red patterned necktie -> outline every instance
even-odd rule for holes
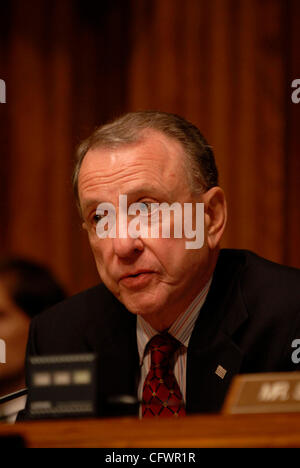
[[[142,415],[144,418],[151,417],[172,417],[185,416],[185,409],[182,395],[178,384],[171,366],[170,361],[176,350],[180,344],[175,338],[167,334],[161,334],[153,337],[149,344],[151,355],[151,366],[143,387]]]

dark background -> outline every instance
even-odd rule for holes
[[[214,149],[221,176],[221,183],[227,194],[230,216],[223,247],[249,248],[274,261],[300,267],[300,140],[299,136],[300,106],[291,102],[291,82],[300,76],[300,0],[97,0],[11,0],[0,4],[0,78],[7,82],[7,103],[0,106],[0,255],[21,254],[42,262],[50,267],[71,294],[99,282],[85,234],[81,230],[80,220],[76,211],[70,182],[75,146],[98,125],[126,111],[151,108],[178,113],[197,124]]]

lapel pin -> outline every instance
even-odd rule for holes
[[[218,365],[217,370],[216,368],[215,374],[219,376],[222,379],[224,379],[225,375],[227,374],[227,370],[222,367],[221,365]]]

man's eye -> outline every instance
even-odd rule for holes
[[[142,206],[143,204],[149,213],[151,212],[151,202],[142,202]]]
[[[95,224],[97,224],[102,218],[102,216],[98,214],[94,214],[96,215],[93,215],[92,219],[92,223]]]
[[[109,214],[107,210],[105,210],[103,214],[98,214],[96,211],[92,217],[92,224],[96,224],[104,218]]]
[[[151,202],[145,201],[143,202],[141,202],[138,204],[140,209],[140,214],[146,216],[150,215],[151,213]]]
[[[147,213],[148,215],[155,216],[159,210],[159,203],[157,202],[153,202],[148,201],[150,202],[143,202],[144,206],[145,204],[145,209],[146,209],[148,213]]]

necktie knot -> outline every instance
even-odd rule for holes
[[[157,369],[162,371],[170,367],[170,361],[180,344],[175,338],[168,334],[160,334],[153,337],[149,343],[149,347],[151,354],[151,368]]]

